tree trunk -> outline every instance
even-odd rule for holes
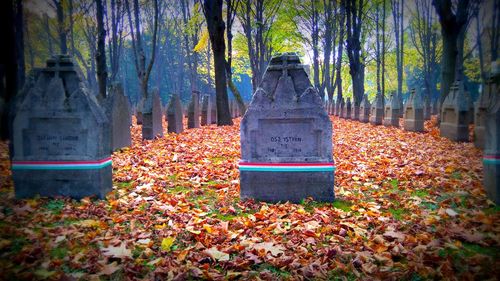
[[[64,21],[64,17],[63,2],[65,0],[53,0],[56,7],[57,20],[58,24],[58,30],[60,45],[60,50],[61,54],[67,54],[67,38]]]
[[[231,125],[233,124],[229,108],[228,97],[227,93],[225,51],[224,33],[225,25],[222,16],[222,8],[223,0],[204,0],[204,4],[203,7],[209,33],[214,60],[215,76],[217,115],[217,126],[227,125]]]
[[[100,98],[105,99],[106,97],[107,70],[106,60],[105,41],[106,33],[104,27],[104,9],[103,5],[102,0],[96,0],[97,22],[97,31],[98,35],[97,42],[97,51],[95,59],[96,59],[97,70],[97,74],[99,93]]]

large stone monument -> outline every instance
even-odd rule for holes
[[[110,90],[106,102],[106,113],[111,126],[111,147],[112,151],[125,147],[131,146],[131,133],[130,128],[132,124],[131,113],[131,108],[127,97],[125,96],[122,84],[115,82],[110,85]]]
[[[384,117],[384,104],[383,97],[381,93],[377,93],[375,100],[372,104],[370,108],[370,115],[369,120],[370,124],[375,125],[381,125],[383,121]]]
[[[414,88],[410,91],[410,96],[406,104],[404,111],[404,129],[408,131],[420,132],[424,132],[424,106],[422,98],[421,93]]]
[[[246,113],[241,121],[241,139],[242,159],[240,163],[240,194],[242,198],[251,198],[271,202],[284,201],[298,202],[310,196],[316,200],[330,202],[334,200],[334,165],[332,155],[332,126],[318,93],[312,86],[303,68],[297,55],[289,52],[272,58],[261,83],[255,93]]]
[[[168,131],[170,133],[182,133],[183,131],[183,123],[182,104],[180,98],[178,94],[172,94],[167,109]]]
[[[469,131],[468,127],[469,123],[468,116],[469,105],[465,96],[464,86],[462,82],[456,80],[450,88],[450,92],[442,104],[441,114],[440,135],[454,141],[461,142],[469,142]]]
[[[24,98],[19,104],[13,127],[13,149],[12,170],[16,197],[21,198],[39,196],[69,196],[75,198],[90,196],[104,197],[112,188],[111,148],[110,125],[105,112],[98,103],[94,95],[89,92],[79,69],[70,57],[65,55],[59,55],[47,60],[46,67],[40,71],[35,84],[26,90]]]
[[[210,125],[212,123],[211,120],[211,108],[212,106],[210,97],[206,95],[204,95],[202,99],[201,119],[201,125],[204,126]]]
[[[399,120],[401,108],[401,103],[399,98],[400,96],[395,92],[393,92],[390,101],[385,105],[384,114],[383,125],[386,126],[390,126],[399,127]]]
[[[199,128],[200,126],[200,104],[199,100],[200,96],[200,92],[196,91],[193,91],[192,94],[191,100],[188,106],[188,128]]]
[[[492,63],[492,73],[485,86],[484,93],[490,97],[490,104],[486,113],[485,132],[485,143],[483,164],[484,168],[484,185],[490,199],[498,205],[500,204],[500,68],[499,61]]]
[[[367,123],[369,122],[370,112],[371,107],[367,94],[364,94],[362,101],[360,105],[359,120],[360,122]]]
[[[161,101],[158,88],[154,88],[148,95],[148,96],[144,102],[143,113],[142,138],[147,140],[153,139],[158,136],[160,137],[163,136],[162,111]]]

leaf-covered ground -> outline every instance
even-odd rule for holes
[[[310,280],[395,279],[494,279],[500,275],[500,211],[486,198],[482,185],[481,152],[468,143],[454,143],[439,136],[438,129],[430,122],[426,123],[427,132],[422,134],[345,120],[332,117],[334,128],[334,158],[336,162],[335,184],[336,202],[329,204],[306,200],[300,204],[269,204],[239,199],[239,119],[233,127],[208,127],[190,130],[178,135],[173,134],[151,141],[140,141],[140,127],[133,127],[133,147],[113,154],[113,190],[104,201],[86,197],[82,200],[37,198],[28,200],[14,200],[7,153],[7,143],[1,143],[0,236],[0,279],[10,280],[55,279],[111,280],[134,279],[214,279],[271,280],[306,279]]]

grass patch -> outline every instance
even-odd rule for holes
[[[267,263],[264,263],[260,265],[255,269],[259,272],[266,271],[266,270],[278,278],[282,279],[285,278],[289,278],[292,276],[291,273],[276,267],[272,265]]]
[[[64,247],[55,247],[57,248],[53,248],[50,253],[51,258],[60,259],[62,259],[67,256],[68,252],[68,249]]]
[[[438,205],[430,202],[423,202],[419,205],[422,207],[426,209],[428,209],[434,211],[438,209],[439,207]]]
[[[347,201],[341,200],[335,200],[332,204],[332,206],[338,209],[340,209],[345,212],[347,212],[351,211],[351,209],[352,203]]]
[[[406,209],[400,208],[402,209],[397,209],[391,208],[387,211],[389,211],[393,217],[397,220],[402,220],[404,215],[408,214],[409,213]]]
[[[415,196],[422,198],[427,197],[429,195],[428,191],[424,190],[417,190],[413,192],[412,195]]]
[[[132,181],[128,181],[130,182],[116,182],[115,185],[120,188],[126,188],[131,187],[132,183]]]
[[[463,244],[462,244],[465,251],[465,255],[468,257],[478,254],[489,256],[495,259],[496,261],[500,256],[500,248],[498,247],[486,247],[476,244],[464,242]]]
[[[343,281],[345,280],[350,281],[358,280],[357,276],[354,273],[350,272],[344,272],[343,270],[337,269],[335,269],[328,272],[327,273],[327,280],[340,281],[342,280]]]
[[[174,194],[181,193],[188,193],[193,188],[189,188],[185,186],[179,186],[181,185],[171,188],[167,189],[167,192],[170,193]]]
[[[212,162],[212,163],[217,165],[220,164],[225,163],[223,162],[227,161],[227,158],[222,156],[218,156],[216,157],[212,157],[208,159]]]
[[[484,213],[488,215],[492,215],[497,213],[500,212],[500,205],[496,205],[496,206],[488,208],[483,210]]]
[[[60,214],[62,210],[64,207],[65,202],[63,200],[59,200],[55,199],[56,200],[51,200],[43,207],[46,209],[50,211],[51,213],[56,214]]]

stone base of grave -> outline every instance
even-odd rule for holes
[[[398,116],[394,118],[388,117],[387,117],[383,119],[383,124],[384,126],[388,126],[399,127],[399,113],[397,112],[396,111],[395,116]]]
[[[404,121],[404,129],[407,131],[419,132],[423,132],[424,130],[424,120],[406,119]]]
[[[32,198],[38,195],[50,197],[59,196],[66,196],[77,199],[80,199],[84,197],[96,195],[100,199],[104,199],[107,193],[112,190],[112,167],[111,165],[98,169],[76,170],[13,170],[13,179],[16,184],[15,192],[16,198]]]
[[[289,201],[295,203],[299,203],[304,199],[311,197],[316,201],[323,202],[333,202],[335,197],[334,194],[334,172],[268,172],[246,171],[240,171],[240,197],[243,199],[248,198],[252,198],[259,201],[272,202],[284,202]]]
[[[163,136],[163,132],[161,116],[159,118],[154,118],[153,113],[143,113],[142,135],[143,139],[149,139],[147,140],[153,139],[158,136],[160,137]]]
[[[498,205],[500,204],[500,156],[497,156],[497,159],[486,159],[486,157],[483,161],[484,179],[484,186],[489,198]]]
[[[142,125],[143,123],[143,114],[141,112],[137,112],[136,117],[136,124],[138,125]]]
[[[456,142],[468,142],[469,140],[469,130],[468,125],[459,125],[447,123],[441,123],[440,128],[440,134],[441,136],[449,139]]]
[[[383,121],[384,114],[384,110],[382,109],[376,109],[376,112],[371,114],[369,118],[369,122],[373,125],[382,125]]]
[[[474,143],[475,147],[482,149],[484,149],[485,143],[485,127],[483,126],[476,126],[474,129]]]

